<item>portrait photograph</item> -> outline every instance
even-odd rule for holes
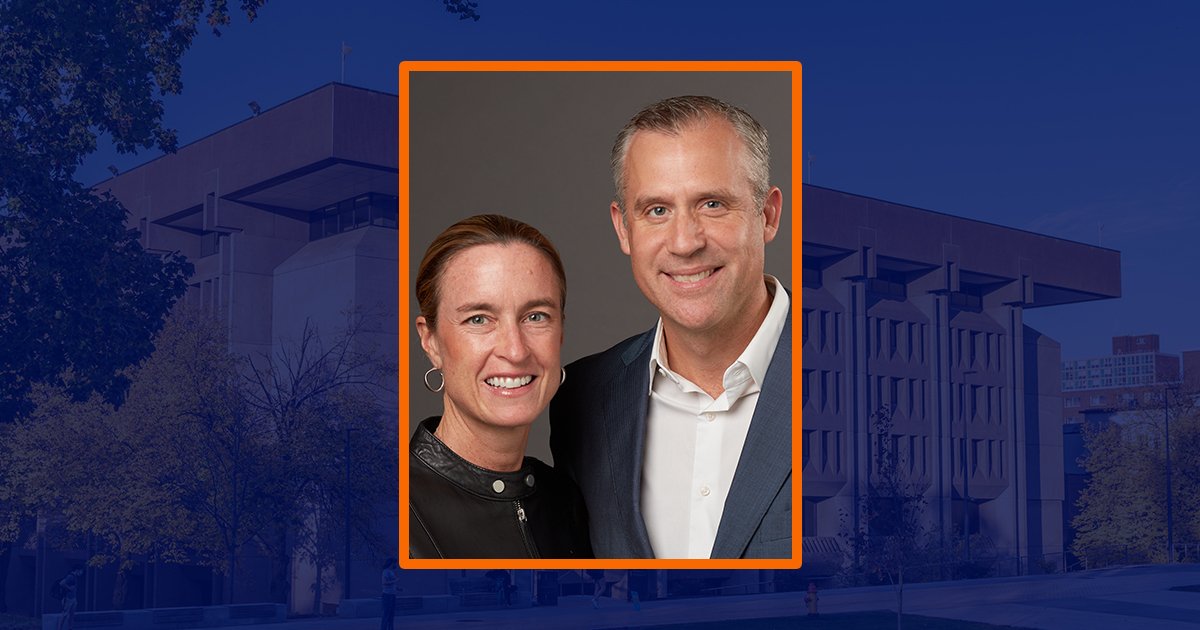
[[[498,298],[461,299],[496,306],[513,292],[496,290],[510,280],[524,302],[559,302],[555,268],[542,248],[521,238],[516,248],[486,243],[457,250],[447,229],[473,217],[498,215],[529,227],[549,241],[560,258],[566,297],[547,314],[519,312],[513,330],[538,324],[554,327],[562,346],[541,350],[536,340],[519,351],[532,354],[530,375],[500,374],[486,380],[493,388],[535,389],[528,406],[538,415],[529,427],[524,455],[561,470],[564,462],[555,461],[550,417],[570,387],[594,394],[606,386],[596,373],[570,367],[574,361],[609,350],[631,337],[652,335],[661,314],[640,287],[639,272],[624,248],[633,247],[633,260],[648,247],[646,238],[667,208],[650,209],[645,229],[623,242],[617,226],[621,220],[611,157],[619,133],[642,108],[674,97],[698,97],[701,109],[710,100],[729,105],[756,121],[769,139],[769,186],[776,210],[766,212],[768,243],[761,242],[762,226],[747,232],[761,250],[763,268],[791,298],[790,308],[800,307],[792,276],[793,239],[799,224],[799,180],[793,180],[793,141],[799,142],[798,63],[763,69],[761,64],[728,64],[717,71],[697,62],[684,69],[650,70],[630,63],[620,70],[576,65],[560,71],[553,65],[510,68],[504,64],[441,64],[416,62],[401,65],[401,222],[408,221],[407,246],[401,242],[401,258],[407,261],[408,318],[402,318],[400,335],[408,338],[407,392],[408,408],[400,411],[401,477],[417,482],[405,461],[406,437],[422,435],[421,423],[444,414],[444,388],[455,388],[459,373],[432,369],[431,357],[461,365],[470,361],[491,362],[478,347],[479,334],[455,337],[447,314],[439,314],[435,327],[419,320],[436,295],[443,305],[439,313],[455,312],[446,305],[474,287]],[[723,219],[697,218],[693,233],[710,249],[739,246]],[[791,541],[790,497],[776,497],[768,521],[756,525],[758,535],[771,528]],[[703,284],[702,274],[726,275],[732,285],[737,273],[754,275],[754,266],[731,263],[712,271],[680,269],[672,279]],[[426,282],[427,298],[422,304],[418,275],[435,242],[450,248],[443,262],[431,257],[437,283]],[[494,325],[493,335],[505,335],[504,315],[461,311],[473,331]],[[482,252],[513,249],[541,253],[497,267]],[[485,415],[495,412],[486,400],[460,405]],[[781,409],[790,409],[790,377],[785,387],[769,388],[782,396]],[[730,202],[733,212],[754,216],[754,209]],[[644,555],[605,555],[585,549],[597,558],[640,558]],[[573,565],[574,551],[555,560],[560,565]],[[786,300],[775,319],[791,320]],[[551,278],[539,294],[538,272]],[[568,426],[572,419],[554,418],[555,427]],[[402,537],[402,566],[435,566],[406,562]],[[719,141],[696,137],[700,147]],[[679,244],[665,244],[677,259]],[[561,384],[557,403],[548,401]],[[781,444],[787,457],[790,435]],[[485,229],[518,229],[488,224]],[[466,226],[471,235],[485,228]],[[789,489],[791,461],[786,461]]]

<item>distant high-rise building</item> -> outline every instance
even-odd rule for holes
[[[1200,391],[1200,350],[1190,350],[1182,352],[1182,378],[1184,386],[1191,391]]]
[[[1160,386],[1180,384],[1181,380],[1181,356],[1160,352],[1160,337],[1156,334],[1112,337],[1112,355],[1062,361],[1062,381],[1064,422],[1080,422],[1085,411],[1102,409],[1117,410],[1139,407],[1151,401],[1157,404]],[[1200,363],[1200,352],[1192,352],[1192,364]],[[1192,374],[1200,374],[1199,367],[1194,365]]]

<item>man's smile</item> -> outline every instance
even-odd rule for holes
[[[683,283],[688,283],[697,282],[709,276],[716,271],[714,269],[711,269],[688,274],[669,274],[673,280]]]

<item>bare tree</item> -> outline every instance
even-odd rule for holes
[[[927,517],[927,501],[923,487],[907,477],[908,463],[894,436],[893,408],[883,405],[870,416],[872,430],[869,461],[873,467],[866,493],[859,497],[860,522],[855,522],[847,513],[842,515],[842,536],[852,554],[847,568],[851,574],[892,585],[896,596],[896,623],[898,629],[902,628],[904,585],[918,574],[926,578],[931,568],[937,568],[942,553]]]
[[[346,543],[353,538],[362,547],[377,549],[383,547],[376,525],[382,501],[395,495],[397,457],[393,408],[395,369],[368,340],[370,328],[380,315],[352,311],[346,315],[345,325],[329,339],[323,338],[317,326],[308,321],[297,340],[283,344],[272,356],[259,356],[250,362],[247,376],[246,401],[271,427],[273,442],[283,457],[288,487],[280,513],[288,515],[267,543],[275,553],[280,571],[288,571],[293,557],[305,558],[321,570],[347,554]]]

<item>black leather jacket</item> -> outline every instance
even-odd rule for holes
[[[441,418],[431,418],[422,422],[410,441],[410,558],[592,558],[587,527],[587,516],[578,488],[566,477],[535,458],[525,457],[522,469],[514,472],[496,472],[477,467],[454,453],[433,434]]]

